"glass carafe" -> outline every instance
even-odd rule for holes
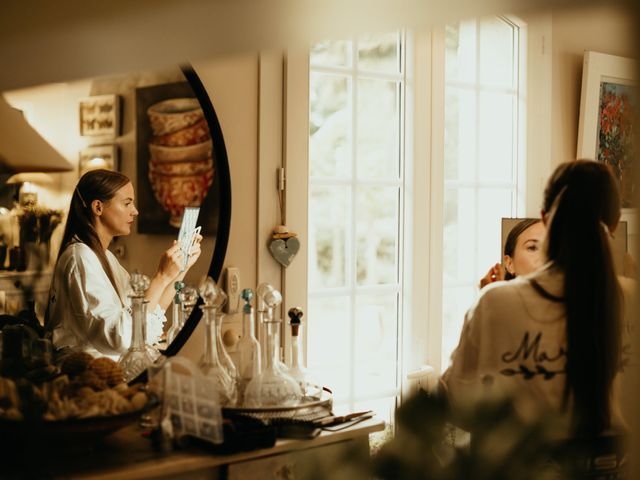
[[[234,363],[226,349],[222,340],[222,326],[224,322],[225,315],[220,312],[216,312],[216,338],[217,350],[220,363],[224,366],[232,379],[237,383],[238,377],[238,372]]]
[[[176,281],[174,284],[174,288],[176,292],[173,299],[172,320],[171,326],[167,332],[167,347],[171,344],[182,328],[184,323],[183,311],[182,309],[181,292],[185,285],[183,281]]]
[[[202,305],[201,308],[205,322],[205,348],[204,353],[199,363],[199,367],[203,374],[213,379],[218,393],[219,401],[221,406],[235,404],[237,399],[237,392],[235,380],[221,363],[216,339],[217,335],[216,306]]]
[[[266,283],[261,283],[256,290],[256,309],[258,313],[258,326],[260,334],[259,339],[262,351],[262,361],[265,366],[267,362],[268,350],[266,345],[268,336],[267,329],[267,322],[273,321],[275,309],[282,303],[282,297],[280,292],[271,285]],[[275,339],[275,349],[278,354],[276,360],[275,366],[285,372],[288,371],[287,365],[281,361],[280,348],[280,337]]]
[[[244,402],[246,407],[268,407],[293,406],[299,403],[302,397],[302,392],[296,380],[277,366],[279,353],[277,349],[278,340],[280,333],[280,321],[265,321],[267,337],[267,364],[261,374],[251,380],[246,388]]]
[[[246,302],[243,308],[243,334],[238,342],[237,347],[239,363],[238,368],[238,387],[240,399],[240,404],[244,403],[244,392],[247,385],[252,379],[260,374],[261,370],[261,350],[260,345],[255,336],[255,321],[253,312],[253,308],[250,303],[253,297],[253,291],[250,289],[244,289],[241,294],[242,299]]]
[[[146,318],[146,305],[148,302],[144,297],[144,293],[149,285],[149,278],[144,275],[136,273],[131,275],[131,292],[129,296],[131,300],[132,335],[129,349],[120,357],[119,364],[123,372],[124,379],[127,382],[133,379],[141,373],[150,365],[153,363],[153,359],[149,353],[146,343],[146,330],[145,326]]]
[[[317,399],[321,397],[322,391],[322,387],[311,378],[307,370],[303,365],[302,351],[300,341],[302,325],[302,321],[303,311],[295,307],[289,310],[288,314],[290,318],[291,336],[291,365],[288,372],[297,382],[300,387],[304,397],[308,398]]]

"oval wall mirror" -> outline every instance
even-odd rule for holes
[[[199,76],[190,64],[166,71],[136,73],[47,85],[3,93],[9,105],[24,111],[25,119],[58,150],[71,144],[79,150],[78,169],[60,176],[59,189],[49,198],[46,191],[42,191],[40,204],[68,210],[67,193],[73,191],[86,163],[98,156],[106,159],[111,153],[112,167],[127,175],[134,185],[139,214],[136,227],[130,235],[116,238],[109,247],[129,273],[137,270],[148,275],[154,274],[160,256],[177,236],[183,207],[200,206],[198,225],[202,225],[203,245],[201,257],[184,279],[186,284],[196,287],[205,274],[219,281],[228,243],[231,213],[231,184],[227,152],[221,126],[212,102]],[[170,111],[197,111],[197,120],[186,125],[172,125],[166,132],[155,128],[153,113],[165,107]],[[164,354],[170,356],[178,353],[195,329],[201,317],[200,308],[193,308],[183,327],[169,345],[159,345]],[[11,208],[11,196],[17,193],[13,185],[0,185],[0,205]],[[171,305],[166,312],[166,331],[173,321]]]

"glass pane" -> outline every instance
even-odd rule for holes
[[[498,17],[491,17],[482,20],[480,23],[480,57],[479,61],[480,69],[480,84],[487,85],[505,87],[514,87],[516,84],[516,76],[514,72],[514,27]]]
[[[494,182],[510,182],[514,180],[514,167],[516,156],[514,137],[516,114],[515,97],[509,94],[487,93],[481,93],[479,99],[480,118],[478,139],[479,171],[479,180]]]
[[[460,24],[447,25],[445,31],[445,77],[447,82],[455,82],[474,83],[476,78],[476,24],[475,20],[461,22]]]
[[[310,64],[316,66],[347,67],[351,65],[351,50],[352,43],[348,41],[326,41],[313,44],[310,50]]]
[[[396,389],[398,336],[398,320],[397,294],[386,294],[384,295],[360,295],[356,297],[355,351],[355,390],[359,397],[373,396]]]
[[[400,72],[399,52],[399,34],[396,32],[379,35],[371,34],[358,37],[358,69],[363,70],[388,73],[396,73]]]
[[[346,285],[346,248],[348,231],[348,219],[350,208],[348,187],[336,186],[310,186],[309,215],[309,287],[311,291],[324,287],[338,287]]]
[[[443,289],[443,312],[442,335],[442,356],[441,358],[443,370],[449,365],[451,354],[458,344],[465,314],[470,307],[472,306],[478,295],[478,289],[475,287],[456,287]]]
[[[476,136],[477,132],[476,107],[476,97],[474,91],[466,89],[447,87],[445,91],[445,159],[444,172],[446,180],[476,180]]]
[[[512,217],[512,196],[511,189],[485,188],[480,188],[478,192],[478,202],[477,211],[479,227],[477,241],[477,266],[476,275],[479,280],[489,269],[492,265],[501,260],[500,250],[501,248],[501,217]]]
[[[334,393],[334,398],[344,398],[349,396],[352,377],[352,370],[348,366],[352,364],[350,304],[348,296],[328,298],[309,298],[308,310],[307,359],[307,364],[311,377],[330,388]]]
[[[395,187],[359,187],[356,196],[356,232],[357,285],[365,285],[397,283],[398,274],[397,257],[399,222],[399,189]]]
[[[443,249],[443,280],[445,286],[453,283],[474,282],[476,251],[476,242],[477,200],[474,188],[445,188],[445,197]]]
[[[351,137],[350,79],[346,77],[316,73],[310,73],[310,116],[309,163],[310,177],[350,177]]]
[[[381,80],[358,80],[357,96],[357,177],[362,178],[382,178],[386,179],[399,178],[399,140],[400,120],[398,87],[396,82]]]

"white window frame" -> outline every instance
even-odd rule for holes
[[[404,224],[402,281],[406,288],[400,305],[404,315],[399,339],[402,392],[407,390],[406,375],[428,364],[438,375],[447,367],[441,363],[442,305],[442,241],[444,178],[444,28],[435,28],[429,32],[406,33],[406,58],[415,60],[406,62],[405,149],[405,169]],[[261,68],[259,185],[268,185],[259,196],[259,211],[272,212],[277,198],[268,191],[274,180],[276,166],[285,166],[287,178],[285,194],[287,223],[298,235],[302,245],[295,260],[278,278],[276,272],[269,272],[273,284],[282,286],[284,310],[297,305],[307,312],[308,212],[308,197],[309,67],[307,50],[297,50],[278,56],[261,55],[261,64],[267,62],[270,68]],[[520,53],[526,64],[526,114],[522,121],[526,130],[526,171],[524,216],[535,216],[539,214],[544,183],[551,172],[551,14],[512,19],[520,24],[522,41],[527,50]],[[274,118],[283,131],[280,155],[267,136],[272,128],[262,124]],[[260,234],[258,240],[258,263],[265,266],[271,260]],[[274,106],[270,93],[282,99],[281,110]],[[272,221],[259,218],[259,224],[266,230]],[[267,82],[271,88],[263,89],[263,82]],[[263,141],[268,148],[262,149]]]

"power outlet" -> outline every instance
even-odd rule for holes
[[[225,291],[228,297],[228,301],[226,305],[226,313],[231,314],[238,312],[239,304],[239,299],[241,288],[240,276],[239,269],[234,267],[229,267],[226,269],[225,286]]]

